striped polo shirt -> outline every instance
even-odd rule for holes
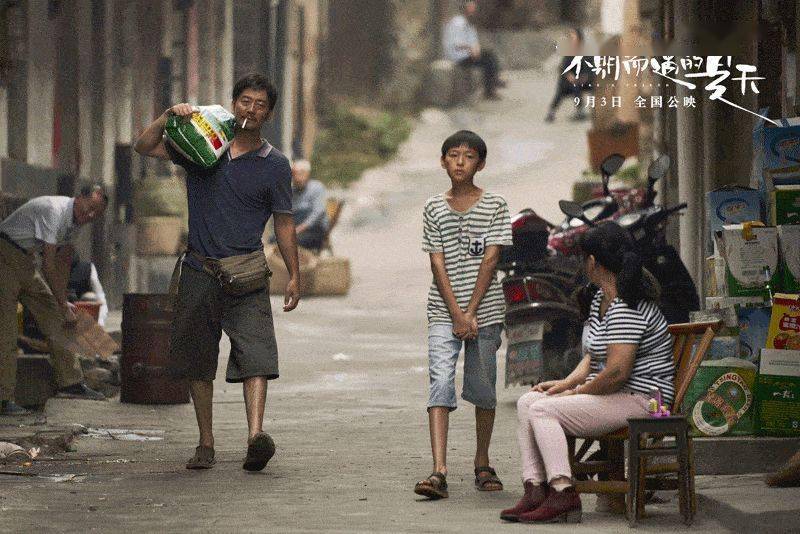
[[[590,373],[586,381],[592,380],[605,368],[608,344],[633,344],[638,346],[631,374],[623,387],[631,391],[650,395],[652,387],[656,387],[661,391],[662,399],[665,404],[670,404],[675,396],[674,381],[675,371],[672,352],[673,344],[666,320],[657,305],[651,301],[641,300],[636,308],[630,308],[619,296],[610,303],[604,317],[599,317],[603,293],[601,289],[596,295],[592,303],[588,325],[586,344],[590,353]]]
[[[472,296],[486,247],[491,245],[508,246],[512,245],[511,223],[507,204],[501,196],[490,192],[484,192],[478,202],[464,212],[457,211],[448,204],[443,193],[431,197],[425,204],[423,222],[423,251],[429,253],[444,253],[446,271],[456,299],[461,309],[466,309]],[[478,308],[477,317],[479,327],[504,322],[505,304],[501,284],[495,275]],[[452,319],[434,280],[429,291],[427,310],[429,324],[452,324]]]

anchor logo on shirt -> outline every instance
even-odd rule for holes
[[[468,251],[471,256],[480,256],[484,254],[485,248],[485,236],[471,236],[470,243]]]

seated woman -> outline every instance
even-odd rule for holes
[[[581,501],[572,484],[566,436],[603,435],[626,426],[628,417],[645,417],[652,387],[657,387],[668,405],[674,397],[674,366],[672,358],[672,339],[665,319],[656,304],[659,291],[657,283],[643,268],[641,258],[634,250],[630,234],[616,223],[605,222],[589,230],[581,243],[587,276],[600,288],[592,301],[585,342],[588,352],[572,373],[565,379],[540,383],[518,400],[518,439],[522,457],[524,496],[514,507],[501,512],[501,519],[529,523],[564,521],[580,521]]]

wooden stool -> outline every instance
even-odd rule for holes
[[[646,475],[661,472],[657,468],[647,469],[646,458],[668,456],[677,456],[677,465],[665,466],[664,472],[677,472],[680,511],[687,525],[692,523],[694,512],[694,482],[691,468],[690,449],[688,432],[689,428],[685,417],[678,416],[656,418],[628,418],[629,430],[628,471],[628,507],[629,526],[634,527],[644,509],[645,479]],[[657,438],[654,445],[648,446],[644,437],[644,433],[650,437],[661,438],[671,436],[675,438],[675,447],[664,446],[663,440]]]

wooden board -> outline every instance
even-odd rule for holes
[[[66,346],[67,349],[76,353],[83,357],[92,358],[97,357],[106,360],[113,354],[119,350],[119,346],[91,316],[82,310],[76,310],[75,314],[78,320],[77,324],[73,327],[69,327],[65,328],[68,340]]]

